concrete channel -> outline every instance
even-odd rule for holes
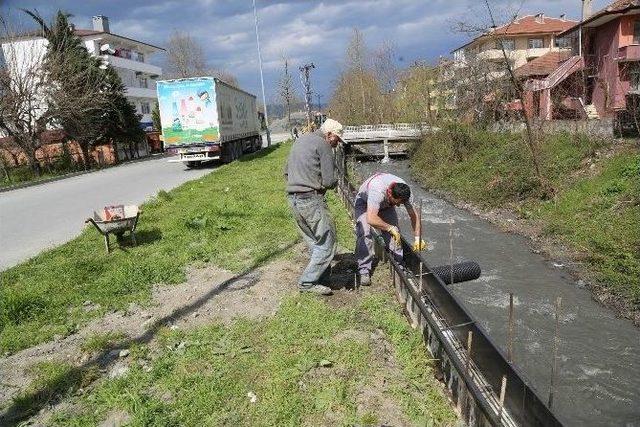
[[[369,162],[355,163],[356,175],[366,177],[376,172],[389,172],[404,178],[411,186],[415,201],[421,200],[424,232],[431,249],[420,256],[425,265],[448,264],[451,256],[449,234],[453,235],[453,262],[478,261],[484,270],[479,280],[447,286],[448,292],[460,306],[457,323],[437,326],[422,313],[431,311],[430,300],[410,291],[421,288],[413,276],[414,283],[397,291],[414,323],[424,331],[426,344],[445,369],[444,377],[459,411],[469,425],[495,425],[640,426],[640,330],[629,321],[616,318],[614,314],[591,299],[589,292],[577,285],[561,265],[532,252],[527,239],[507,233],[429,193],[412,180],[407,160],[394,160],[389,163]],[[478,362],[477,383],[473,386],[460,370],[466,370],[466,336],[471,324],[465,324],[464,315],[481,331],[472,333],[476,345],[494,346],[499,354],[490,356],[500,360]],[[514,314],[512,348],[512,364],[506,361],[510,292],[514,295]],[[555,359],[556,374],[552,374],[554,343],[556,323],[554,303],[559,296],[563,299],[558,323],[557,355]],[[506,387],[503,412],[499,413],[501,384],[495,381],[506,375]],[[548,406],[552,375],[555,379],[552,407]],[[434,343],[439,338],[451,337],[450,346]],[[401,215],[404,230],[410,230],[407,216]],[[435,295],[435,306],[442,306],[441,296]],[[479,335],[485,333],[488,342],[482,344]],[[471,405],[467,399],[475,396]]]

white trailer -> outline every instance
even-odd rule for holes
[[[196,166],[202,162],[220,159],[224,162],[230,162],[240,157],[245,153],[260,149],[262,145],[260,132],[261,122],[258,116],[255,96],[225,83],[217,78],[207,77],[157,81],[157,89],[163,142],[166,151],[176,153],[179,157],[175,161],[185,162],[188,167]]]

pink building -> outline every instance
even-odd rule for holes
[[[590,13],[591,0],[583,0],[583,20],[557,36],[572,40],[572,53],[565,58],[546,58],[551,61],[558,61],[555,70],[545,66],[543,75],[532,75],[529,69],[521,69],[515,70],[525,82],[526,93],[524,103],[528,113],[532,116],[547,120],[558,118],[614,118],[623,119],[631,114],[635,115],[637,100],[640,95],[640,0],[618,0],[594,14]],[[524,66],[530,69],[535,60]]]

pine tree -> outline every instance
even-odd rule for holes
[[[85,168],[89,168],[92,162],[90,151],[93,146],[108,142],[139,143],[144,136],[134,107],[125,98],[125,88],[119,76],[111,66],[105,65],[99,57],[92,56],[86,49],[81,39],[75,35],[69,21],[69,15],[59,11],[50,27],[37,13],[25,10],[42,28],[48,43],[45,59],[45,69],[51,82],[46,91],[46,97],[50,113],[55,124],[63,128],[68,138],[77,142],[82,150]]]

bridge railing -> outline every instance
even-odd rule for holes
[[[344,126],[344,132],[343,139],[353,141],[395,139],[415,139],[420,137],[430,127],[425,123],[396,123],[392,124],[363,125],[357,126]]]

